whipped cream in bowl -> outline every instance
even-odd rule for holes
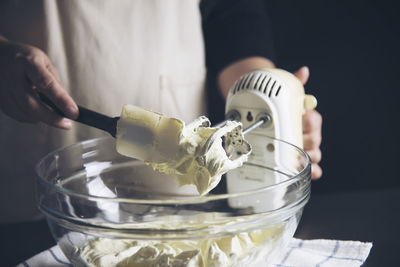
[[[293,152],[288,154],[292,159],[282,161],[274,160],[264,165],[246,165],[246,171],[258,175],[261,179],[273,177],[276,182],[267,186],[263,184],[250,190],[246,187],[241,192],[240,187],[231,192],[225,187],[226,179],[223,175],[215,189],[201,192],[195,184],[179,183],[174,172],[162,172],[156,171],[165,166],[155,166],[136,159],[124,156],[116,151],[116,141],[112,138],[100,138],[81,142],[52,152],[41,160],[36,167],[37,198],[38,206],[46,217],[52,233],[59,246],[74,266],[258,266],[265,266],[289,242],[298,224],[304,206],[308,200],[310,192],[310,160],[303,150],[284,142],[279,143]],[[197,125],[203,125],[200,117]]]

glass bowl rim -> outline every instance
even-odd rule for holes
[[[38,161],[34,168],[36,177],[39,181],[61,193],[70,196],[97,201],[108,201],[121,203],[140,204],[159,204],[163,205],[180,204],[178,205],[201,203],[212,201],[228,199],[246,196],[259,193],[281,187],[294,183],[300,180],[308,169],[311,168],[311,160],[308,154],[302,149],[295,145],[283,140],[272,137],[267,138],[289,145],[305,157],[304,167],[296,175],[284,181],[274,184],[242,192],[232,193],[200,195],[187,195],[177,196],[171,195],[171,198],[155,199],[139,199],[131,198],[109,197],[105,197],[75,192],[71,190],[63,188],[55,184],[48,181],[39,174],[39,167],[44,161],[60,152],[75,146],[81,146],[90,143],[98,142],[109,139],[115,139],[109,136],[104,136],[102,137],[94,138],[81,141],[61,147],[47,154]],[[263,168],[267,168],[266,166],[251,164]],[[311,179],[307,179],[309,184]],[[139,161],[139,160],[131,158],[134,160]]]

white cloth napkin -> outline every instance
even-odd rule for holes
[[[357,241],[350,241],[328,240],[319,239],[315,240],[303,240],[293,238],[286,249],[274,262],[271,267],[335,267],[339,266],[344,267],[353,267],[362,265],[368,256],[373,243],[365,243]],[[38,254],[18,265],[17,267],[45,267],[72,266],[62,252],[58,245],[51,248]]]
[[[312,240],[302,240],[293,238],[290,243],[285,252],[280,255],[272,266],[275,267],[336,267],[353,267],[362,265],[367,258],[372,247],[372,243],[368,242],[367,243],[356,241],[345,241],[320,239]]]

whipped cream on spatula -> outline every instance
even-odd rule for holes
[[[116,148],[119,153],[126,156],[142,160],[149,164],[157,171],[171,175],[179,185],[194,184],[201,195],[206,194],[218,184],[223,174],[242,165],[246,161],[252,147],[244,138],[242,132],[242,123],[234,121],[229,121],[223,126],[218,128],[212,127],[210,121],[203,115],[187,125],[179,119],[167,117],[162,114],[154,112],[132,105],[124,105],[120,118],[117,123],[116,142]]]
[[[201,195],[206,194],[218,184],[223,174],[242,165],[251,151],[251,145],[243,138],[242,123],[228,120],[222,127],[211,127],[211,123],[206,117],[202,116],[186,126],[184,122],[175,118],[170,118],[159,113],[154,112],[132,105],[123,105],[121,116],[112,118],[84,107],[78,106],[79,114],[75,121],[107,132],[116,138],[116,148],[119,153],[126,156],[136,158],[144,161],[160,172],[172,175],[179,186],[194,184]],[[64,113],[47,97],[43,94],[39,94],[40,100],[61,116],[66,117]]]

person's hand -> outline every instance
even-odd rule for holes
[[[62,85],[57,71],[50,61],[47,55],[41,50],[35,47],[29,45],[10,42],[4,39],[0,39],[0,109],[8,116],[22,122],[27,122],[31,123],[42,122],[58,128],[65,129],[71,128],[71,121],[58,115],[49,107],[41,102],[37,93],[40,92],[47,96],[62,112],[71,119],[75,119],[78,115],[78,108],[74,101],[64,89]]]
[[[304,150],[307,152],[311,159],[312,163],[311,169],[312,173],[312,179],[319,179],[322,175],[322,169],[318,164],[321,159],[321,153],[320,146],[322,138],[321,132],[322,124],[322,117],[318,111],[314,110],[308,110],[303,116],[302,120],[303,130],[303,142]],[[306,83],[309,77],[309,71],[308,67],[303,67],[293,74],[301,81],[303,85]]]

